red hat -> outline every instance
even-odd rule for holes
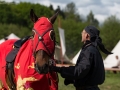
[[[38,18],[36,14],[34,13],[33,9],[31,9],[30,14],[31,19],[34,23],[33,32],[34,30],[35,34],[33,40],[33,49],[34,51],[32,52],[35,52],[41,49],[48,53],[48,55],[53,57],[55,46],[55,37],[52,24],[54,24],[55,21],[57,17],[59,11],[56,13],[51,17],[49,19],[45,17]]]
[[[50,54],[50,57],[53,52],[54,52],[55,46],[55,42],[51,39],[50,34],[52,30],[53,32],[53,26],[51,22],[50,22],[48,18],[44,17],[39,18],[36,22],[35,22],[33,31],[35,31],[35,33],[33,43],[33,48],[36,52],[37,51],[41,49],[47,52],[49,56]]]

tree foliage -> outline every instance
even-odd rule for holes
[[[50,17],[52,14],[51,10],[47,7],[39,4],[35,4],[23,2],[17,4],[16,3],[8,4],[6,3],[0,4],[0,9],[1,7],[0,11],[1,15],[0,13],[0,23],[4,23],[11,24],[11,23],[16,24],[23,26],[25,26],[29,28],[33,27],[32,26],[32,22],[31,22],[29,14],[30,10],[30,9],[34,9],[34,10],[39,17],[44,16]]]
[[[67,4],[65,8],[62,11],[59,5],[57,8],[57,9],[54,10],[53,6],[51,5],[48,7],[39,4],[35,4],[24,2],[22,2],[17,4],[13,2],[11,3],[4,3],[0,4],[0,28],[0,38],[3,38],[7,36],[11,33],[14,33],[21,38],[29,34],[30,36],[33,25],[32,20],[31,22],[29,14],[30,10],[30,9],[34,9],[35,12],[39,17],[44,16],[49,17],[51,16],[59,9],[60,12],[58,17],[54,25],[54,27],[56,34],[56,38],[58,42],[59,46],[60,45],[60,41],[59,37],[58,28],[59,27],[63,28],[65,30],[65,34],[66,48],[67,48],[66,53],[68,56],[72,58],[81,48],[82,47],[81,38],[81,33],[84,28],[88,25],[93,25],[97,27],[101,32],[100,36],[102,37],[103,43],[110,52],[119,40],[120,38],[120,30],[119,32],[120,26],[120,20],[113,16],[108,17],[102,25],[102,26],[99,27],[99,23],[97,19],[94,18],[94,15],[91,10],[90,12],[86,18],[86,22],[83,22],[81,16],[78,14],[77,9],[74,3],[72,2]]]
[[[87,22],[88,24],[98,26],[99,24],[98,20],[94,18],[94,15],[91,10],[90,12],[87,16]]]
[[[61,9],[59,5],[55,11],[55,14],[58,10],[59,11],[59,15],[64,19],[65,19],[65,14]]]
[[[64,10],[65,16],[65,17],[69,19],[70,18],[74,19],[76,21],[82,21],[81,17],[80,16],[77,11],[77,9],[75,3],[71,2],[72,3],[68,3],[65,8]]]
[[[103,42],[105,45],[107,49],[111,51],[119,40],[120,40],[120,21],[117,17],[116,19],[116,16],[111,16],[107,18],[103,24],[100,29],[101,29],[101,37],[103,38]]]
[[[0,31],[0,39],[3,38],[4,38],[9,35],[9,34],[14,33],[18,36],[22,38],[23,36],[24,38],[27,34],[27,36],[30,35],[31,35],[31,34],[30,30],[26,27],[21,26],[13,24],[4,24],[0,23],[0,28],[1,26]],[[31,31],[32,31],[32,30],[31,29]]]

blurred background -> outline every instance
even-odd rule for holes
[[[118,0],[0,0],[0,43],[1,43],[8,39],[15,38],[19,39],[32,34],[31,32],[32,30],[33,24],[31,20],[30,19],[30,14],[29,16],[30,9],[34,9],[34,10],[38,17],[44,16],[49,17],[53,15],[58,10],[60,10],[59,15],[54,25],[54,29],[56,34],[56,41],[58,42],[56,46],[56,50],[55,55],[57,61],[58,59],[57,63],[64,63],[75,64],[76,61],[72,61],[77,59],[77,53],[79,53],[81,48],[83,44],[81,42],[81,33],[84,28],[88,25],[93,25],[97,27],[100,31],[100,35],[103,43],[108,50],[116,52],[117,49],[117,53],[112,56],[112,58],[110,57],[112,63],[115,61],[114,65],[110,65],[110,68],[115,65],[116,64],[115,57],[117,54],[120,58],[120,44],[118,45],[117,45],[120,39],[120,1]],[[119,70],[116,74],[112,71],[107,70],[106,73],[106,79],[104,84],[100,86],[101,90],[119,90],[120,88],[120,72]],[[74,90],[74,87],[71,85],[65,86],[64,84],[64,80],[59,74],[59,90]],[[103,59],[105,60],[108,56],[104,54],[101,52]],[[61,45],[65,46],[62,50]],[[60,37],[64,37],[61,41]],[[115,51],[116,44],[117,46],[116,50]],[[110,60],[107,60],[107,62],[110,62]],[[60,31],[62,28],[62,32]]]

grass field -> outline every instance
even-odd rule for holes
[[[119,72],[116,74],[112,73],[114,72],[108,71],[106,73],[106,78],[105,82],[101,85],[99,86],[101,90],[120,90],[120,72]],[[64,85],[64,80],[59,74],[59,89],[57,90],[75,90],[74,86],[71,84],[70,84],[67,86]]]

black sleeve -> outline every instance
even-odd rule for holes
[[[85,77],[88,73],[90,69],[91,65],[90,64],[91,60],[93,57],[92,53],[91,53],[87,50],[86,50],[79,55],[83,54],[82,55],[79,59],[78,57],[78,60],[79,61],[75,66],[65,67],[60,68],[62,69],[61,71],[61,75],[63,78],[70,79],[76,79],[80,78],[78,79]]]

